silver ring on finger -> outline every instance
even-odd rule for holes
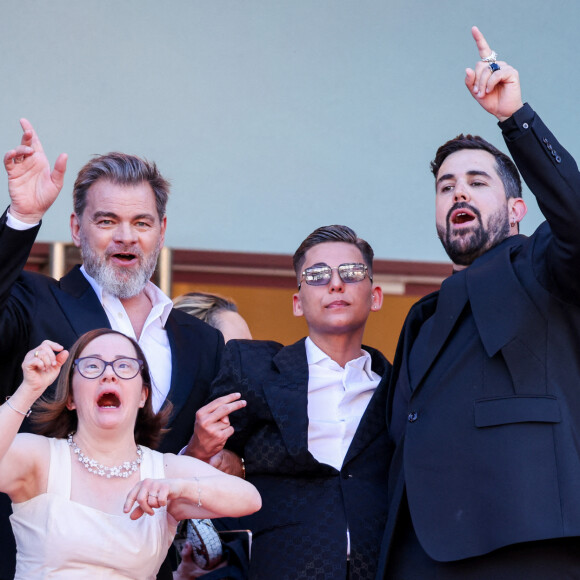
[[[37,351],[39,350],[35,351],[34,356],[36,358],[40,357],[39,356],[39,351]]]
[[[495,51],[492,50],[490,55],[486,56],[488,57],[481,58],[481,61],[488,63],[495,63],[497,59],[498,55]]]
[[[489,64],[489,67],[491,71],[491,75],[492,74],[497,71],[501,70],[500,66],[497,63],[493,62]]]
[[[13,163],[16,164],[22,163],[24,159],[24,156],[22,155],[18,156],[17,156],[12,159]]]

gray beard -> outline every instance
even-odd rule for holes
[[[154,273],[159,253],[161,248],[159,243],[156,251],[146,258],[142,253],[133,248],[128,251],[136,255],[141,262],[139,268],[132,270],[118,270],[108,262],[107,256],[100,255],[93,251],[85,237],[81,234],[80,238],[83,263],[88,274],[98,283],[102,290],[122,300],[131,298],[141,293]],[[125,251],[121,249],[117,251]]]
[[[463,202],[454,206],[449,212],[446,221],[446,228],[437,226],[437,233],[447,254],[454,264],[468,266],[476,259],[508,237],[510,232],[510,225],[506,209],[502,208],[490,217],[487,230],[484,228],[479,211]],[[450,216],[453,210],[462,207],[469,208],[476,216],[472,227],[451,239],[450,222]]]

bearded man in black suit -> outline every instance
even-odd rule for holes
[[[580,571],[580,456],[578,452],[580,425],[580,176],[577,165],[529,105],[522,103],[518,72],[493,54],[479,29],[472,30],[482,60],[466,76],[466,86],[484,109],[497,117],[507,146],[547,220],[529,237],[518,234],[519,223],[526,213],[518,172],[510,158],[479,137],[461,135],[440,147],[431,166],[436,180],[436,219],[438,234],[453,263],[454,275],[444,281],[440,290],[417,303],[408,315],[398,346],[389,394],[388,418],[392,437],[397,446],[390,470],[390,509],[378,577],[406,580],[579,578]]]

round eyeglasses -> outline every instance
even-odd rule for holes
[[[332,271],[336,269],[343,283],[355,283],[363,281],[367,274],[372,284],[372,278],[368,273],[368,268],[365,264],[359,263],[346,263],[333,268],[325,264],[317,265],[307,268],[303,271],[301,281],[298,286],[299,291],[303,280],[307,285],[318,286],[327,285],[330,281],[332,277]]]
[[[136,377],[139,373],[143,365],[143,361],[138,359],[127,357],[119,358],[112,361],[108,361],[95,357],[85,357],[74,360],[74,368],[76,367],[80,375],[88,379],[98,379],[105,371],[106,367],[110,365],[115,373],[119,378],[127,380]]]

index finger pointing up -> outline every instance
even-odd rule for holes
[[[485,58],[489,56],[492,52],[485,38],[479,29],[475,25],[472,28],[472,34],[475,41],[481,58]]]
[[[23,118],[19,120],[24,133],[22,139],[21,144],[26,145],[32,147],[36,151],[43,151],[41,143],[31,123],[27,119]]]

